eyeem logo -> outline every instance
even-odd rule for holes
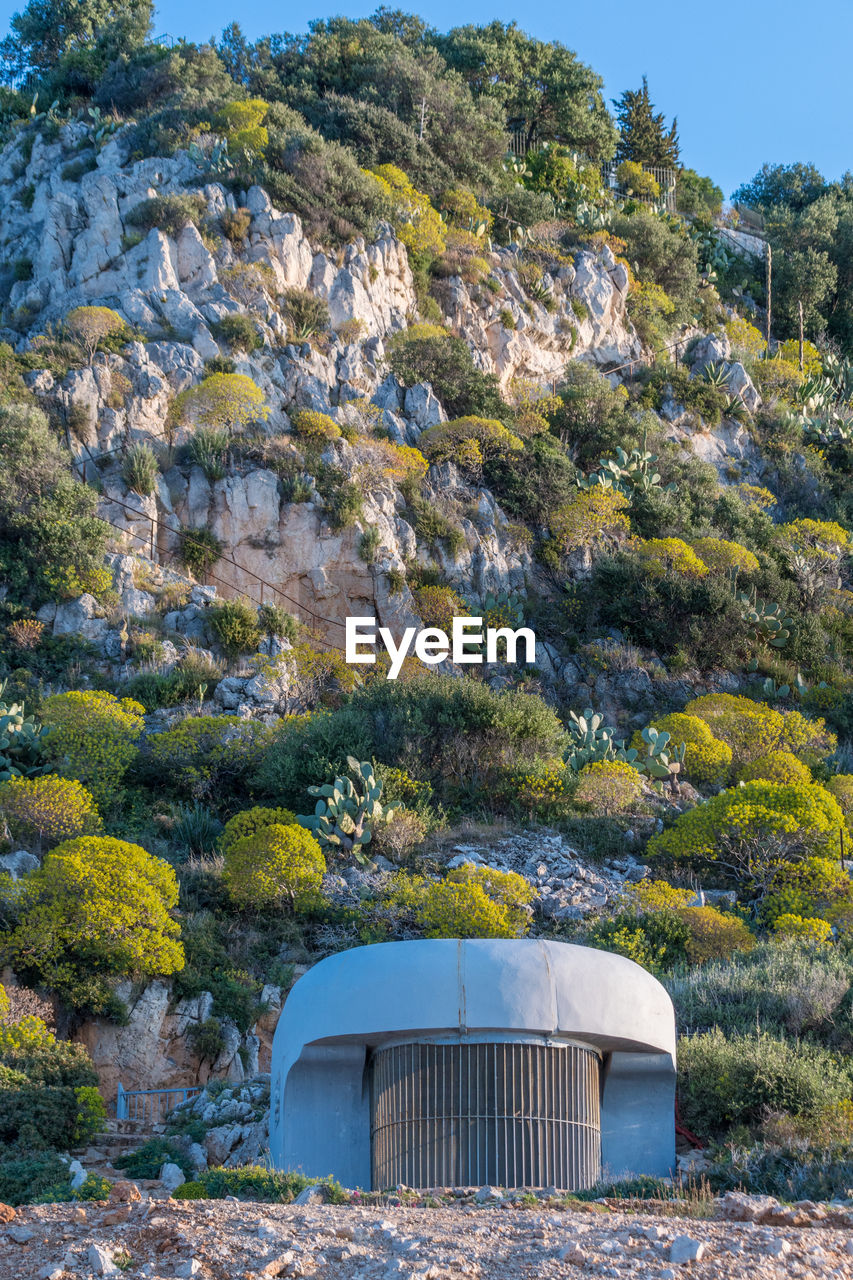
[[[456,664],[477,664],[498,662],[498,641],[504,641],[507,662],[516,664],[519,641],[524,643],[524,663],[535,663],[535,634],[531,628],[488,628],[482,631],[482,617],[454,617],[451,635],[439,628],[426,628],[419,631],[413,627],[406,628],[398,644],[389,628],[376,626],[376,619],[371,617],[347,617],[346,622],[345,658],[348,664],[375,664],[377,639],[381,641],[391,658],[387,679],[395,680],[411,650],[422,663],[434,665],[450,657]],[[366,648],[373,651],[361,652]]]

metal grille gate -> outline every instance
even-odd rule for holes
[[[508,1187],[546,1187],[575,1190],[593,1185],[600,1173],[599,1055],[585,1046],[511,1042],[448,1044],[408,1043],[376,1050],[371,1061],[371,1140],[373,1188],[381,1189],[401,1183],[411,1187],[496,1185]]]

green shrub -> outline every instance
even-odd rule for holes
[[[218,838],[222,830],[222,824],[206,806],[196,803],[191,806],[178,804],[179,817],[172,827],[171,835],[174,844],[187,855],[203,858],[215,853]]]
[[[54,433],[42,411],[29,405],[0,405],[0,456],[5,464],[0,472],[0,573],[9,590],[9,598],[35,605],[56,598],[57,585],[72,576],[81,583],[102,566],[108,527],[95,517],[98,497],[93,489],[78,482],[72,474],[70,455]]]
[[[464,340],[430,325],[417,325],[395,337],[390,345],[389,362],[392,370],[408,387],[424,381],[429,382],[450,418],[458,418],[468,415],[494,419],[507,412],[501,396],[497,380],[493,375],[483,374],[475,365],[470,349]]]
[[[179,939],[180,927],[171,914],[177,903],[178,889],[173,868],[136,845],[106,837],[87,836],[68,841],[49,852],[42,865],[26,879],[19,924],[4,939],[3,954],[19,975],[56,990],[73,1007],[100,1011],[109,1005],[109,983],[114,977],[167,975],[183,967],[184,955]]]
[[[208,481],[212,483],[223,478],[227,471],[231,435],[228,430],[200,426],[186,446],[186,454],[188,461],[200,467]]]
[[[222,554],[223,545],[210,529],[204,528],[188,528],[184,527],[179,530],[178,541],[178,555],[180,562],[194,577],[203,578],[209,573]]]
[[[168,1162],[176,1164],[182,1171],[186,1178],[190,1178],[194,1170],[184,1151],[174,1142],[164,1137],[156,1136],[146,1141],[136,1149],[123,1155],[116,1157],[113,1163],[116,1168],[122,1169],[127,1177],[133,1179],[158,1179],[163,1165]]]
[[[614,233],[626,242],[626,257],[632,263],[640,281],[662,289],[673,304],[671,322],[673,326],[692,319],[699,295],[699,277],[696,247],[683,227],[675,221],[665,221],[647,209],[640,209],[631,214],[616,215],[612,227]]]
[[[128,698],[138,702],[149,712],[162,707],[173,707],[187,702],[198,701],[200,686],[205,686],[206,696],[211,696],[221,675],[219,667],[205,659],[195,660],[187,657],[167,674],[152,672],[143,672],[131,678],[123,688]]]
[[[237,598],[224,601],[209,611],[210,626],[212,633],[229,658],[233,660],[242,654],[256,652],[261,639],[257,608],[244,599]]]
[[[817,1046],[778,1039],[764,1032],[727,1039],[718,1029],[703,1034],[680,1038],[678,1049],[678,1089],[682,1124],[703,1138],[721,1138],[734,1126],[758,1127],[768,1112],[784,1112],[796,1116],[806,1115],[850,1097],[851,1083],[849,1069],[841,1058]]]
[[[196,1199],[200,1198],[221,1199],[232,1196],[241,1201],[290,1204],[307,1186],[322,1186],[331,1203],[344,1203],[344,1192],[331,1180],[312,1179],[300,1173],[278,1171],[259,1166],[245,1166],[240,1168],[216,1168],[205,1170],[192,1182],[178,1188],[174,1196],[179,1199]]]
[[[226,848],[223,878],[231,896],[237,904],[245,908],[265,909],[285,907],[295,912],[309,909],[318,903],[326,863],[319,845],[311,833],[296,823],[285,825],[279,823],[263,827],[254,834],[237,839]]]
[[[297,619],[283,607],[271,604],[262,604],[258,610],[258,624],[263,635],[287,639],[293,644],[298,639],[299,625]]]
[[[73,837],[99,831],[101,824],[100,815],[91,795],[79,782],[54,776],[29,778],[14,778],[0,784],[0,812],[16,842],[23,842],[32,850],[39,853]]]
[[[159,470],[157,459],[151,446],[144,442],[132,444],[122,460],[121,471],[122,477],[128,488],[143,496],[150,496],[154,491]]]
[[[255,321],[249,315],[234,313],[225,315],[212,326],[215,337],[222,340],[234,351],[250,353],[263,347],[263,338]]]
[[[610,918],[602,918],[594,922],[587,932],[585,942],[590,946],[622,955],[652,972],[659,974],[686,960],[690,931],[687,923],[677,912],[670,910],[659,910],[651,912],[620,912]]]
[[[847,1047],[852,1042],[853,1028],[849,998],[850,978],[847,960],[840,954],[816,951],[793,940],[759,942],[752,952],[737,952],[727,963],[712,961],[701,967],[684,970],[665,980],[680,1023],[699,1031],[718,1027],[728,1038],[754,1032],[757,1026],[776,1037],[801,1036]]]
[[[319,333],[327,331],[330,325],[328,306],[327,302],[310,291],[292,287],[285,290],[281,300],[282,312],[288,324],[288,335],[291,341],[299,343],[308,341]]]
[[[63,776],[77,779],[85,785],[102,808],[112,803],[137,752],[137,743],[144,726],[144,708],[130,699],[119,699],[105,691],[71,691],[52,695],[43,704],[43,715],[51,729],[44,742],[44,755]]]
[[[524,762],[561,756],[566,734],[555,712],[540,697],[515,690],[499,693],[478,681],[428,674],[409,681],[377,681],[357,689],[347,703],[334,713],[315,716],[306,722],[285,723],[278,732],[255,777],[261,792],[300,810],[308,786],[345,772],[348,755],[405,768],[414,776],[431,783],[439,797],[457,796],[463,787],[467,793],[487,788],[508,766],[521,767]]]
[[[248,776],[255,771],[274,733],[271,729],[257,721],[247,721],[231,715],[188,717],[165,732],[150,736],[150,755],[144,763],[145,774],[176,796],[194,800],[227,795],[232,799],[240,795]]]
[[[181,194],[167,196],[157,196],[142,201],[129,210],[125,217],[126,223],[146,231],[156,228],[175,239],[188,224],[198,225],[206,208],[202,195]]]
[[[239,840],[255,835],[273,825],[289,826],[296,822],[296,817],[291,811],[283,808],[265,808],[258,805],[236,814],[226,823],[220,839],[221,850],[224,854]]]
[[[242,207],[236,210],[226,209],[221,216],[220,221],[224,233],[227,238],[235,247],[239,247],[244,241],[248,233],[251,222],[251,213],[249,209]]]
[[[58,1185],[66,1184],[70,1187],[68,1164],[55,1152],[21,1155],[9,1148],[0,1149],[0,1202],[15,1206],[34,1203],[41,1194]]]
[[[323,465],[316,479],[317,491],[323,499],[328,521],[333,530],[338,531],[351,527],[363,517],[363,489],[359,484],[346,478],[346,474],[339,468]]]

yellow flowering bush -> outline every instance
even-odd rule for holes
[[[751,574],[759,571],[759,562],[752,552],[735,542],[712,537],[695,538],[691,544],[694,550],[710,571],[724,573],[735,569],[744,574]]]
[[[789,751],[797,756],[811,768],[832,755],[837,746],[837,737],[827,729],[825,721],[821,718],[812,719],[795,710],[788,710],[783,713],[784,731],[780,749]]]
[[[701,964],[711,960],[728,960],[735,951],[750,951],[756,946],[756,939],[745,923],[738,917],[724,913],[711,906],[686,907],[680,914],[688,924],[689,934],[686,944],[687,959],[694,964]]]
[[[572,795],[572,789],[566,767],[562,761],[544,763],[535,769],[510,772],[501,788],[502,795],[512,809],[516,808],[530,817],[545,821],[567,811]]]
[[[225,792],[238,786],[258,763],[263,752],[274,736],[273,728],[254,720],[245,720],[238,716],[189,716],[162,733],[150,737],[150,764],[160,773],[168,790],[192,800],[203,800],[212,794]]]
[[[429,427],[420,435],[419,442],[421,450],[431,463],[455,462],[465,468],[466,462],[466,448],[476,444],[480,461],[501,455],[505,456],[522,450],[524,443],[498,420],[472,416],[467,416]],[[466,464],[471,465],[469,457]]]
[[[10,1001],[5,988],[0,984],[0,1057],[9,1050],[25,1050],[45,1048],[55,1043],[55,1037],[42,1018],[32,1015],[27,1015],[14,1021],[9,1020]]]
[[[736,486],[739,497],[749,506],[756,507],[764,511],[768,510],[777,504],[777,500],[774,494],[767,488],[746,483],[742,483]]]
[[[107,837],[85,836],[62,843],[46,855],[42,866],[26,878],[20,923],[6,940],[6,955],[18,974],[59,992],[74,1005],[96,1010],[103,1008],[111,979],[124,976],[133,977],[174,974],[185,966],[178,921],[171,916],[178,902],[178,882],[172,866],[135,844]]]
[[[197,384],[179,393],[170,407],[169,418],[171,423],[220,430],[234,430],[245,426],[249,423],[269,417],[270,410],[262,391],[247,375],[232,373],[213,373]]]
[[[528,922],[527,908],[534,895],[533,887],[520,875],[484,867],[463,866],[450,872],[444,882],[421,884],[419,900],[415,906],[415,917],[428,937],[472,938],[477,937],[519,937],[527,932]]]
[[[721,785],[728,779],[732,762],[732,751],[728,744],[714,737],[707,723],[697,716],[684,713],[672,713],[652,722],[651,727],[669,733],[673,744],[678,745],[683,743],[685,747],[684,770],[687,777],[693,782],[709,786]],[[631,746],[640,751],[646,748],[640,731],[636,731],[631,740]]]
[[[812,856],[796,862],[780,860],[773,868],[760,907],[760,918],[765,925],[772,925],[779,916],[789,914],[832,921],[847,916],[853,906],[853,885],[847,872],[834,860],[825,856]]]
[[[254,806],[234,815],[225,825],[219,840],[221,850],[224,854],[239,840],[256,835],[259,832],[273,825],[291,825],[297,821],[295,816],[289,809]]]
[[[374,168],[370,171],[394,209],[391,219],[396,234],[413,256],[421,259],[439,256],[444,252],[446,245],[446,227],[438,211],[433,208],[428,195],[417,190],[403,171],[391,164],[384,164]]]
[[[144,727],[144,707],[129,698],[120,700],[106,691],[70,691],[52,695],[44,701],[41,714],[51,730],[44,740],[45,757],[63,777],[75,778],[86,786],[100,806],[109,805],[119,788],[127,771],[137,754],[137,742]]]
[[[820,945],[826,945],[832,942],[832,927],[827,921],[817,918],[804,917],[790,913],[786,913],[777,917],[773,924],[774,933],[778,936],[785,938],[792,938]]]
[[[781,399],[792,401],[802,380],[798,364],[781,358],[774,358],[770,360],[757,362],[753,367],[752,376],[763,397],[768,400]]]
[[[737,950],[751,950],[755,945],[755,938],[747,926],[739,918],[726,914],[711,906],[690,906],[696,894],[690,889],[678,889],[661,880],[644,880],[634,884],[626,884],[621,895],[623,902],[640,916],[657,913],[673,914],[687,925],[687,935],[684,940],[685,956],[691,963],[700,964],[712,959],[727,959]]]
[[[821,521],[804,518],[777,526],[776,532],[779,539],[796,553],[808,559],[829,557],[836,558],[842,555],[850,546],[850,534],[842,525],[833,521]]]
[[[729,321],[725,327],[735,358],[749,362],[754,362],[762,357],[766,349],[766,341],[760,330],[745,319],[737,317]]]
[[[421,481],[427,473],[429,463],[421,451],[416,447],[398,444],[383,440],[375,440],[368,443],[366,447],[368,455],[374,459],[380,468],[382,476],[398,485],[410,481]]]
[[[703,577],[709,570],[690,545],[678,538],[663,538],[659,539],[640,540],[636,547],[636,553],[646,565],[650,573],[659,577],[668,571],[692,577]]]
[[[679,816],[670,828],[652,837],[648,846],[648,852],[679,860],[690,859],[715,860],[722,848],[753,843],[760,845],[773,839],[794,836],[813,848],[838,853],[838,831],[843,822],[843,815],[834,797],[817,784],[783,784],[757,780],[725,791]]]
[[[468,609],[466,603],[452,588],[434,585],[417,588],[413,593],[416,609],[425,626],[439,628],[450,634],[454,617],[467,615]]]
[[[38,853],[76,836],[95,833],[101,826],[100,815],[91,794],[79,781],[49,775],[41,777],[14,777],[0,784],[0,816],[6,823],[13,838]]]
[[[803,343],[803,370],[806,376],[820,375],[822,368],[822,359],[819,351],[813,343],[806,339]],[[784,341],[778,349],[781,360],[795,364],[799,371],[799,340],[791,338]]]
[[[268,131],[263,122],[269,110],[269,103],[257,97],[229,102],[219,110],[217,123],[225,130],[230,152],[239,149],[262,156],[269,140]]]
[[[789,751],[780,750],[759,758],[740,768],[736,774],[736,781],[764,780],[781,783],[808,783],[812,781],[811,771]]]
[[[625,884],[621,896],[628,906],[642,912],[647,912],[682,909],[688,907],[696,896],[693,890],[676,888],[663,880],[644,879],[638,882]]]
[[[334,440],[341,436],[341,430],[337,423],[328,415],[314,410],[303,409],[293,414],[291,420],[295,431],[303,439],[313,442],[321,442]]]
[[[576,805],[587,808],[594,814],[607,816],[628,811],[643,793],[643,785],[640,773],[625,761],[612,760],[589,763],[581,770],[574,798]]]
[[[727,743],[732,750],[735,765],[741,765],[765,756],[776,750],[787,750],[811,763],[825,758],[834,751],[837,741],[827,730],[823,719],[811,720],[796,711],[784,712],[746,697],[724,693],[713,693],[694,699],[685,706],[685,713],[699,717],[707,723],[715,737]]]
[[[558,546],[561,554],[570,554],[585,547],[614,547],[628,536],[630,527],[627,511],[630,505],[629,499],[617,490],[597,487],[574,492],[569,500],[558,508],[551,516],[549,524],[551,536]]]
[[[308,830],[295,823],[276,823],[236,840],[226,848],[223,878],[231,898],[242,908],[288,908],[293,911],[308,909],[319,902],[326,865],[320,846]]]

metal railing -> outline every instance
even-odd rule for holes
[[[660,189],[660,196],[631,192],[631,198],[642,203],[657,205],[662,202],[667,212],[675,213],[677,208],[677,170],[661,166],[642,164],[641,167],[644,173],[652,177]],[[620,184],[618,176],[618,165],[616,161],[602,163],[601,171],[605,184],[612,191],[625,193]]]
[[[201,1092],[201,1086],[146,1090],[126,1090],[119,1082],[116,1100],[116,1120],[129,1122],[150,1127],[162,1122],[165,1118],[176,1106]]]

